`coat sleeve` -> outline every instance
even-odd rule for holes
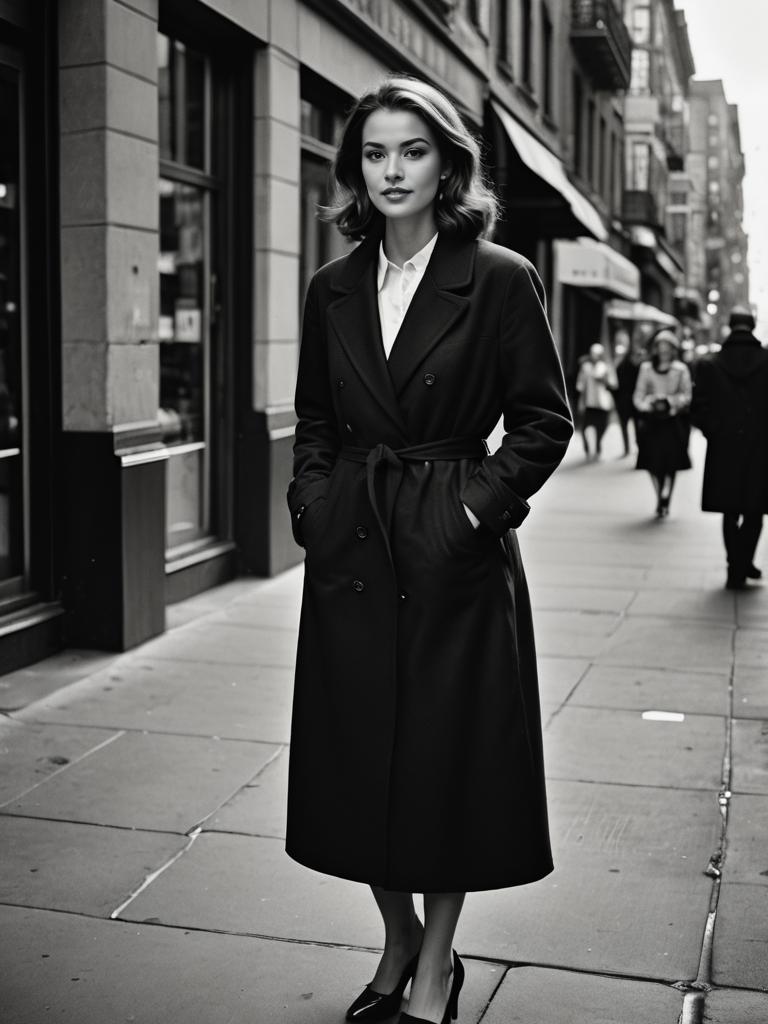
[[[650,364],[646,363],[642,363],[639,370],[635,388],[633,395],[633,404],[638,411],[643,412],[649,412],[652,406],[653,394],[650,388]]]
[[[298,419],[295,432],[293,476],[288,489],[288,501],[294,537],[299,544],[303,544],[300,521],[307,507],[314,501],[325,496],[329,476],[335,464],[340,444],[335,418],[327,364],[327,351],[322,318],[318,300],[316,280],[312,279],[305,302],[295,401],[295,410]]]
[[[503,302],[499,327],[500,363],[502,386],[504,436],[499,450],[486,458],[463,487],[461,499],[485,527],[499,536],[520,525],[530,509],[526,500],[540,488],[562,460],[573,432],[573,425],[559,359],[546,316],[543,285],[531,264],[523,264],[512,273]]]

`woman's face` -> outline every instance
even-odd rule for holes
[[[664,339],[658,339],[656,343],[655,348],[658,359],[662,362],[669,362],[672,360],[674,353],[674,349],[670,342]]]
[[[370,114],[363,125],[362,140],[362,173],[370,199],[375,208],[388,218],[405,219],[433,212],[435,197],[441,184],[442,160],[433,133],[423,119],[411,111],[379,109]]]

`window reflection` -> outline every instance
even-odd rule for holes
[[[160,314],[159,323],[160,357],[160,417],[165,443],[181,443],[204,440],[205,425],[204,408],[203,322],[204,310],[204,192],[197,187],[161,178],[159,182],[160,202]]]
[[[159,32],[157,38],[158,58],[159,135],[161,158],[171,160],[205,170],[205,57]]]
[[[0,581],[24,573],[24,499],[21,416],[22,380],[21,277],[19,186],[20,148],[19,99],[18,79],[14,70],[2,68],[0,72],[0,196]]]

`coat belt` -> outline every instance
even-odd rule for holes
[[[483,459],[488,453],[487,445],[482,438],[464,436],[433,441],[396,449],[382,443],[371,448],[344,446],[339,453],[339,458],[366,465],[366,481],[368,497],[378,526],[383,537],[390,563],[394,569],[394,562],[391,549],[390,536],[393,511],[406,462],[456,461],[464,459]]]

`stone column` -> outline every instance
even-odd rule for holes
[[[62,352],[62,414],[68,490],[65,523],[65,601],[68,612],[68,642],[122,650],[164,630],[164,550],[165,546],[164,453],[157,425],[159,370],[157,335],[158,176],[156,54],[157,0],[59,0]]]
[[[251,458],[238,460],[243,472],[238,488],[243,499],[239,504],[241,549],[245,569],[268,576],[298,561],[301,553],[292,540],[284,495],[291,475],[294,422],[293,401],[298,353],[299,328],[300,182],[300,97],[299,66],[296,54],[298,14],[293,0],[273,0],[270,27],[270,45],[257,53],[255,71],[255,181],[253,351],[252,405],[242,442]]]

